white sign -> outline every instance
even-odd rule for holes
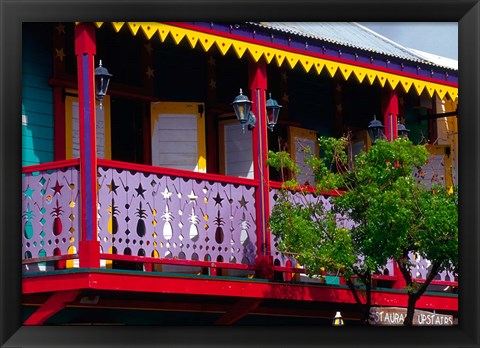
[[[397,326],[402,325],[407,314],[407,309],[398,307],[371,307],[370,312],[370,324],[377,325]],[[450,326],[454,324],[452,315],[439,314],[427,311],[415,310],[413,320],[413,325],[426,326]]]

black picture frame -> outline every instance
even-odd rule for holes
[[[121,2],[105,0],[91,1],[26,1],[0,0],[0,66],[1,70],[0,87],[0,254],[1,262],[0,342],[3,347],[55,347],[82,346],[117,347],[122,346],[137,347],[194,347],[319,346],[385,347],[390,346],[479,347],[479,342],[479,251],[479,175],[478,170],[480,90],[480,5],[477,0],[356,1],[346,0],[298,0],[287,2],[280,0],[243,0],[127,1]],[[148,21],[155,20],[186,21],[194,19],[200,21],[218,20],[233,21],[345,21],[370,22],[447,21],[459,23],[459,93],[461,100],[459,104],[460,196],[460,263],[459,326],[446,328],[330,327],[86,327],[22,327],[20,310],[21,296],[20,252],[21,210],[21,61],[22,23],[40,21],[46,22],[69,21]]]

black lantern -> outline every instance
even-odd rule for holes
[[[113,75],[109,74],[108,70],[102,66],[102,62],[100,59],[99,64],[99,68],[98,66],[95,70],[95,79],[96,97],[98,101],[99,99],[100,105],[100,109],[103,109],[102,100],[103,102],[103,97],[106,95],[111,76]]]
[[[404,124],[398,123],[397,127],[397,131],[398,137],[407,138],[408,138],[408,134],[410,130],[406,128]]]
[[[239,120],[242,126],[242,130],[245,134],[245,125],[247,125],[249,130],[255,127],[256,120],[255,115],[251,111],[252,103],[247,96],[243,95],[241,88],[240,90],[240,94],[236,97],[232,103],[237,119]]]
[[[374,114],[374,119],[369,123],[368,128],[368,132],[373,146],[375,144],[378,139],[383,138],[383,129],[385,128],[382,123],[378,120],[377,120],[375,115]]]
[[[340,312],[338,311],[337,311],[332,323],[333,326],[342,326],[344,325],[344,321],[342,316]]]
[[[271,132],[273,132],[273,129],[276,124],[278,120],[280,110],[283,106],[279,105],[277,101],[271,98],[271,94],[270,92],[269,97],[270,98],[266,101],[267,119],[267,125]]]

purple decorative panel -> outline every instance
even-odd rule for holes
[[[303,195],[301,192],[296,194],[292,194],[290,199],[295,203],[303,204],[306,202],[317,203],[321,203],[326,211],[329,211],[332,207],[330,200],[331,196],[309,194]],[[295,266],[297,263],[293,257],[283,254],[276,249],[278,242],[276,237],[272,234],[271,237],[272,253],[274,260],[282,266],[286,266],[287,262],[290,261],[291,265]],[[337,225],[346,228],[351,228],[354,222],[341,215],[337,215]],[[270,189],[270,206],[272,210],[280,191],[279,189],[278,189]],[[384,274],[393,275],[393,264],[390,260],[385,267],[378,270]]]
[[[422,257],[417,254],[409,253],[409,259],[413,266],[412,269],[412,277],[418,279],[426,279],[428,275],[431,265],[430,261]],[[443,271],[437,275],[437,277],[433,280],[442,281],[457,281],[457,277],[454,273],[447,271]]]
[[[409,254],[410,260],[414,266],[412,272],[413,277],[419,279],[426,279],[430,268],[431,263],[427,260],[417,255]],[[330,197],[321,195],[322,196],[316,196],[312,194],[309,194],[304,197],[299,193],[291,196],[292,201],[296,203],[302,203],[306,199],[311,202],[317,202],[321,200],[326,211],[331,209]],[[277,242],[276,237],[272,234],[271,238],[272,248],[272,253],[274,260],[284,267],[289,260],[292,265],[296,265],[296,261],[291,257],[280,253],[276,248]],[[439,274],[435,280],[446,281],[457,281],[456,275],[452,272],[444,271]],[[394,275],[394,262],[390,259],[384,267],[378,270],[385,275]],[[271,189],[270,194],[270,205],[272,210],[280,190],[276,189]],[[340,225],[349,228],[352,226],[353,222],[339,215],[337,220]]]
[[[24,174],[22,178],[22,258],[26,259],[51,256],[72,254],[78,252],[79,226],[79,172],[77,167],[64,168]]]
[[[330,196],[309,194],[304,195],[301,193],[296,194],[291,194],[290,199],[295,203],[302,204],[306,202],[317,203],[321,203],[326,211],[328,211],[331,209]],[[296,267],[297,263],[293,257],[283,254],[276,249],[278,242],[277,238],[272,234],[271,236],[272,254],[275,260],[278,264],[283,266],[287,266],[287,261],[292,266]],[[270,189],[270,209],[272,210],[276,200],[280,192],[280,189]],[[352,222],[344,217],[339,215],[337,219],[338,225],[343,227],[348,228],[352,225]]]
[[[99,208],[98,233],[103,253],[192,260],[253,264],[256,257],[255,189],[251,186],[228,184],[204,180],[198,180],[173,176],[140,172],[103,167],[98,168],[99,193],[98,198]]]

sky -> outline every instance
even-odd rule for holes
[[[458,22],[365,22],[358,23],[403,46],[438,55],[447,58],[458,60]]]

